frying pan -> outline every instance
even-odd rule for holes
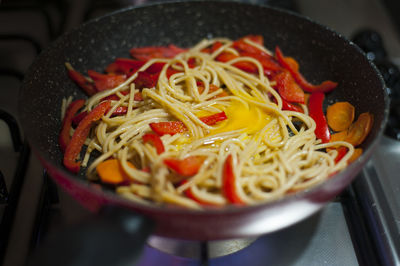
[[[67,191],[83,205],[94,212],[98,212],[108,206],[115,208],[129,209],[128,213],[138,213],[154,222],[154,235],[193,240],[212,240],[255,236],[282,229],[308,217],[320,209],[346,187],[361,169],[372,153],[382,134],[388,113],[388,99],[382,79],[374,66],[364,55],[359,48],[337,33],[304,17],[289,12],[263,6],[221,1],[191,1],[158,4],[125,9],[94,20],[62,36],[47,48],[35,61],[28,72],[22,85],[19,102],[20,117],[25,134],[35,153],[53,178]],[[272,50],[278,44],[286,55],[296,58],[300,63],[301,71],[310,82],[317,83],[329,79],[339,82],[339,86],[325,98],[325,106],[336,101],[349,101],[356,107],[356,115],[369,111],[374,115],[375,121],[371,132],[363,144],[364,154],[348,167],[325,182],[311,189],[294,194],[274,202],[245,207],[231,206],[216,210],[195,211],[172,207],[146,206],[123,199],[107,188],[100,190],[87,181],[83,173],[76,175],[70,173],[62,166],[62,156],[57,140],[61,124],[60,117],[60,107],[63,98],[73,95],[75,99],[85,97],[79,88],[68,78],[64,63],[68,60],[80,73],[91,69],[101,71],[117,57],[129,57],[129,49],[133,47],[175,44],[182,47],[191,47],[203,38],[218,37],[238,38],[248,34],[261,34],[267,47]]]

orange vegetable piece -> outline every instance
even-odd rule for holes
[[[357,158],[361,156],[363,152],[363,149],[361,148],[356,148],[354,151],[353,155],[350,157],[348,162],[350,163],[354,162]]]
[[[335,131],[342,131],[348,129],[353,122],[355,114],[355,109],[353,105],[352,105],[348,102],[336,102],[328,107],[327,110],[327,122],[329,126],[329,127]]]
[[[127,180],[129,180],[129,177],[122,167],[118,159],[109,159],[105,161],[104,161],[97,165],[96,169],[99,176],[102,182],[104,183],[116,185],[121,183]],[[133,168],[136,168],[129,162],[128,161],[128,165]]]
[[[361,144],[365,139],[371,130],[373,122],[373,115],[368,112],[367,112],[360,114],[356,122],[353,123],[348,130],[348,135],[347,133],[346,141],[350,143],[354,146],[357,146]]]
[[[330,141],[328,142],[344,141],[346,140],[347,134],[347,130],[346,130],[332,134],[331,135]],[[328,151],[332,149],[333,149],[333,147],[329,147],[331,148],[327,148]],[[334,146],[334,148],[339,148],[338,147],[338,146]]]
[[[347,130],[343,130],[345,131],[338,132],[331,135],[330,143],[331,142],[340,141],[344,141],[346,139],[347,135]]]

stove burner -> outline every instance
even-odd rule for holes
[[[148,245],[168,254],[181,257],[197,259],[201,259],[204,255],[205,250],[208,258],[215,258],[231,254],[243,249],[247,247],[258,238],[235,239],[212,241],[203,242],[195,241],[179,240],[173,239],[153,236],[148,239]]]

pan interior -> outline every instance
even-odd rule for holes
[[[332,93],[328,95],[325,104],[345,100],[351,102],[359,113],[368,111],[373,113],[375,121],[371,134],[363,145],[367,149],[382,131],[382,123],[386,118],[387,98],[382,85],[382,80],[372,65],[356,47],[336,33],[316,23],[293,14],[270,8],[231,2],[198,2],[186,2],[170,3],[123,10],[90,22],[79,28],[61,37],[40,55],[30,69],[23,83],[20,98],[20,116],[26,136],[40,156],[66,174],[71,176],[62,166],[62,156],[58,144],[58,135],[61,125],[61,105],[62,99],[71,95],[76,99],[86,97],[68,77],[64,64],[69,61],[78,71],[85,73],[89,68],[100,72],[117,57],[129,57],[129,49],[133,47],[175,44],[182,47],[190,47],[204,38],[223,37],[234,39],[250,34],[259,34],[263,36],[266,47],[273,50],[278,44],[286,55],[296,58],[300,63],[301,71],[310,82],[317,83],[327,79],[339,82],[339,87]],[[78,177],[86,183],[84,173],[79,173]]]

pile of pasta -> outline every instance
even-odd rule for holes
[[[241,205],[257,204],[276,200],[288,194],[307,189],[325,180],[344,168],[361,153],[354,148],[366,138],[365,127],[371,127],[373,117],[367,115],[368,125],[362,125],[363,134],[361,142],[356,144],[349,141],[354,122],[354,108],[350,112],[353,117],[346,120],[341,138],[331,141],[330,135],[333,131],[328,128],[322,106],[324,95],[334,89],[338,84],[329,80],[317,85],[312,85],[300,74],[298,63],[292,58],[284,56],[278,47],[274,54],[263,46],[263,37],[256,35],[250,35],[236,40],[221,38],[203,40],[188,50],[174,46],[131,48],[132,58],[118,58],[106,68],[105,73],[88,70],[89,78],[77,72],[70,64],[66,64],[69,76],[89,95],[89,99],[64,99],[62,111],[63,124],[60,136],[60,145],[64,153],[64,166],[72,172],[85,171],[89,179],[113,186],[118,194],[128,199],[145,204],[170,204],[191,208],[218,207],[230,204]]]

